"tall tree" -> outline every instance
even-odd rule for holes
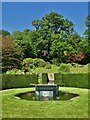
[[[90,15],[88,15],[85,20],[85,25],[86,23],[87,28],[84,33],[84,37],[85,36],[82,42],[81,43],[82,49],[83,53],[84,51],[85,57],[81,62],[84,64],[86,64],[90,62]]]
[[[74,29],[74,24],[70,21],[67,19],[66,19],[61,15],[55,12],[51,12],[50,14],[46,14],[46,15],[41,18],[43,19],[38,20],[34,20],[33,19],[32,24],[35,28],[35,30],[31,30],[27,29],[22,32],[19,31],[15,32],[11,35],[15,40],[21,48],[23,48],[24,57],[27,58],[41,58],[47,61],[52,61],[53,59],[57,59],[58,62],[66,62],[71,55],[73,56],[73,54],[77,54],[82,51],[82,48],[80,47],[83,43],[80,36],[76,32]]]
[[[7,37],[2,37],[2,71],[4,72],[8,70],[8,69],[19,68],[21,67],[20,63],[23,57],[22,49],[11,39]]]
[[[10,34],[11,33],[6,30],[2,29],[1,31],[0,29],[0,35],[1,35],[5,36],[10,35]]]
[[[63,16],[55,12],[51,12],[50,14],[46,14],[44,17],[43,16],[41,20],[36,20],[32,21],[32,25],[33,24],[40,35],[39,41],[43,41],[40,43],[43,43],[41,44],[45,46],[40,48],[44,48],[39,50],[42,51],[42,58],[44,58],[46,60],[50,60],[51,58],[50,59],[51,55],[53,57],[50,53],[51,53],[52,47],[51,49],[52,43],[54,40],[52,37],[54,35],[58,35],[61,40],[61,42],[63,43],[62,41],[66,41],[64,40],[66,39],[68,35],[73,35],[74,33],[74,24],[70,21],[68,19],[64,19]],[[61,57],[63,55],[62,53]]]

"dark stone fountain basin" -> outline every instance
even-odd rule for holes
[[[39,100],[43,101],[44,99],[44,101],[51,100],[57,100],[61,101],[65,100],[69,100],[78,96],[79,96],[79,95],[75,93],[71,93],[66,91],[59,91],[59,96],[55,98],[51,99],[50,100],[47,96],[43,98],[43,96],[41,100],[40,98]],[[31,91],[29,92],[22,93],[15,95],[15,96],[21,99],[33,101],[37,101],[38,99],[36,99],[36,92],[35,91]]]

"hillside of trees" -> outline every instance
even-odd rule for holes
[[[87,16],[85,19],[85,23],[87,27],[87,28],[83,34],[83,36],[80,36],[75,30],[75,26],[72,22],[67,19],[66,19],[61,15],[55,12],[51,12],[50,14],[46,14],[46,15],[42,17],[42,19],[32,21],[32,24],[35,28],[35,30],[26,29],[22,32],[20,31],[16,31],[10,34],[10,32],[6,30],[0,30],[0,38],[2,42],[2,71],[5,72],[8,70],[15,68],[17,69],[21,69],[22,67],[21,62],[26,58],[38,58],[43,59],[43,60],[52,64],[68,63],[72,63],[85,64],[89,63],[90,59],[90,48],[89,44],[90,26],[90,16]]]

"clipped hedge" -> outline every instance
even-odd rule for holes
[[[72,74],[68,73],[64,74],[56,73],[54,75],[54,84],[63,84],[64,83],[66,87],[70,87],[85,88],[90,88],[90,85],[88,84],[90,84],[88,80],[88,79],[90,75],[89,73],[89,75],[86,73],[81,74],[83,73]],[[43,73],[42,76],[42,84],[47,84],[48,82],[48,77],[47,73]]]
[[[3,74],[2,77],[2,89],[16,88],[18,88],[29,87],[30,85],[30,83],[37,84],[38,84],[38,78],[37,74],[23,75],[17,75],[11,74],[13,75],[8,74],[10,75],[6,74]]]
[[[64,83],[66,87],[72,87],[85,88],[90,88],[88,80],[88,74],[86,73],[80,74],[82,73],[74,74],[60,74],[58,73],[54,75],[56,77],[54,77],[55,79],[54,83],[57,84]]]
[[[47,73],[42,73],[42,84],[47,84],[48,82],[48,77]]]
[[[54,75],[54,84],[62,84],[63,83],[62,80],[62,74],[56,73]]]
[[[79,74],[63,74],[62,76],[62,80],[65,85],[65,86],[69,87],[73,87],[86,88],[90,88],[88,84],[88,74],[84,73],[84,74],[77,73]]]

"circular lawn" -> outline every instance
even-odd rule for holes
[[[2,92],[2,117],[5,118],[88,118],[88,89],[75,88],[67,87],[60,87],[59,90],[61,91],[74,93],[80,95],[77,97],[75,97],[69,100],[59,101],[38,101],[32,100],[32,101],[21,99],[15,96],[18,94],[26,92],[35,90],[35,88],[23,88],[9,89],[0,91],[1,94]]]

